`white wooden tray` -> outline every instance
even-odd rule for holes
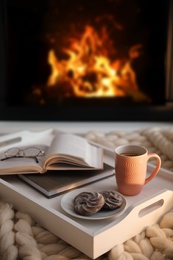
[[[139,195],[132,197],[126,197],[128,205],[125,211],[118,217],[112,217],[107,219],[95,220],[94,221],[81,219],[71,216],[64,212],[60,205],[60,202],[63,195],[50,199],[48,199],[32,188],[20,180],[15,176],[7,176],[0,180],[0,196],[1,200],[11,203],[18,210],[24,211],[31,215],[38,223],[90,257],[94,259],[108,251],[114,246],[123,242],[138,234],[147,227],[157,222],[165,212],[169,211],[173,206],[173,175],[171,172],[161,169],[159,173],[155,179],[144,187],[143,191]],[[116,189],[116,184],[114,176],[98,182],[81,189],[86,190],[105,190]],[[150,166],[148,172],[153,169]]]

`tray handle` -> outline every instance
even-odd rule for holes
[[[123,243],[143,231],[149,226],[158,223],[162,216],[173,208],[173,190],[162,190],[152,196],[147,198],[144,200],[129,206],[122,215],[121,215],[114,221],[110,225],[104,226],[100,232],[95,232],[96,239],[95,244],[98,245],[102,244],[102,251],[100,254],[109,250],[116,245]],[[105,237],[110,238],[106,240]]]
[[[163,213],[173,208],[173,191],[164,189],[166,190],[162,190],[152,196],[148,199],[143,200],[142,202],[136,203],[132,205],[127,209],[126,216],[129,214],[134,216],[136,218],[148,218],[148,215],[152,215],[155,211],[162,211]],[[171,201],[172,199],[172,204],[170,203]]]
[[[160,191],[149,198],[146,199],[141,202],[141,201],[130,206],[127,209],[121,216],[122,218],[118,224],[120,227],[122,223],[125,226],[129,227],[130,224],[134,225],[135,223],[135,233],[137,234],[142,231],[141,230],[150,225],[152,225],[158,222],[161,217],[167,212],[173,208],[173,191],[171,190],[162,190]]]

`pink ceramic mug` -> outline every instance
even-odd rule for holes
[[[124,146],[120,146],[115,149],[115,173],[118,190],[121,193],[125,195],[130,196],[136,195],[140,193],[144,185],[151,181],[156,175],[158,172],[161,166],[161,160],[159,156],[157,154],[153,153],[148,153],[147,149],[144,147],[136,145],[122,145]],[[147,173],[147,163],[149,159],[154,157],[157,159],[157,163],[156,167],[149,177],[146,177]]]

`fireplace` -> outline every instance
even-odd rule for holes
[[[172,56],[172,9],[171,1],[159,1],[156,8],[155,4],[148,0],[144,1],[136,0],[116,0],[86,1],[78,0],[74,1],[68,0],[28,0],[24,1],[16,0],[3,0],[0,4],[0,82],[1,86],[0,99],[1,119],[6,120],[49,120],[72,121],[143,120],[156,120],[169,121],[173,119]]]

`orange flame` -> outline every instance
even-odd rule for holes
[[[109,58],[109,50],[105,44],[108,38],[109,38],[105,28],[102,31],[102,36],[101,38],[91,26],[86,26],[84,33],[79,40],[76,39],[71,42],[69,49],[65,49],[64,52],[68,55],[68,59],[64,60],[59,60],[56,56],[54,50],[50,50],[48,56],[48,62],[51,67],[51,74],[48,79],[47,86],[50,88],[63,88],[63,96],[90,97],[102,97],[125,96],[127,95],[127,90],[135,91],[139,89],[136,82],[136,76],[131,66],[132,60],[140,55],[140,45],[132,47],[129,52],[129,57],[125,60],[118,59],[112,62]]]

